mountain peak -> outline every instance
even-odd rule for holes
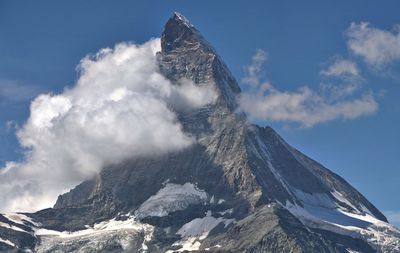
[[[241,90],[234,77],[213,48],[184,16],[176,12],[166,23],[162,36],[162,51],[156,54],[161,74],[173,82],[185,78],[200,86],[213,85],[219,95],[216,102],[200,109],[177,112],[177,121],[185,132],[196,140],[189,147],[164,154],[145,157],[133,156],[121,163],[107,166],[95,177],[82,183],[69,192],[60,196],[54,207],[33,213],[0,214],[0,252],[19,252],[23,249],[39,252],[74,252],[78,251],[97,252],[175,252],[179,251],[218,252],[400,252],[400,231],[389,224],[383,214],[342,178],[288,144],[272,129],[249,124],[244,115],[237,113],[235,99]]]
[[[178,12],[174,12],[174,14],[172,18],[179,22],[181,22],[188,27],[188,28],[193,27],[193,26],[186,17],[182,15],[182,14]]]
[[[219,101],[227,105],[232,112],[236,109],[236,103],[235,99],[237,94],[240,93],[240,89],[235,79],[223,61],[218,55],[213,47],[201,34],[182,14],[175,12],[171,18],[166,23],[161,38],[161,51],[159,55],[160,65],[161,72],[168,78],[172,80],[178,80],[182,78],[190,79],[198,84],[214,84],[219,94]]]
[[[200,33],[181,13],[175,12],[171,18],[167,22],[162,33],[161,42],[162,52],[168,52],[178,48],[193,45],[201,44],[212,51],[214,51],[209,44],[203,37]]]

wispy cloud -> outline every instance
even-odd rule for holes
[[[252,88],[253,88],[257,89],[259,85],[260,81],[259,81],[262,77],[262,69],[263,65],[267,60],[267,52],[264,51],[258,48],[252,58],[252,63],[244,68],[245,73],[245,77],[242,80],[243,83],[248,85]]]
[[[76,85],[60,94],[41,94],[31,103],[29,120],[18,130],[19,143],[27,150],[24,163],[8,162],[5,168],[0,169],[0,211],[29,211],[51,206],[59,194],[69,189],[83,180],[91,177],[100,171],[103,166],[139,156],[156,155],[186,148],[195,142],[194,138],[186,134],[177,120],[176,111],[200,107],[213,102],[216,97],[215,89],[209,85],[198,86],[187,80],[181,80],[178,84],[173,84],[159,73],[158,65],[155,54],[160,50],[160,39],[154,39],[142,45],[120,43],[112,49],[102,49],[93,57],[85,57],[79,65],[80,75]]]
[[[360,77],[359,70],[355,62],[348,60],[340,58],[336,58],[334,62],[329,66],[327,68],[320,71],[320,74],[327,77],[335,77],[343,79],[350,79],[352,80]]]
[[[32,99],[36,96],[42,91],[38,86],[30,85],[24,85],[14,81],[7,81],[3,80],[1,81],[0,82],[0,97],[4,100],[12,101],[15,102],[31,100]]]
[[[243,93],[239,98],[240,107],[252,120],[260,120],[298,123],[302,127],[310,127],[325,122],[338,119],[353,119],[365,115],[369,115],[375,113],[378,108],[378,104],[371,92],[367,92],[360,96],[344,99],[344,95],[338,96],[334,88],[326,85],[320,87],[321,92],[315,91],[308,87],[302,87],[294,91],[280,91],[267,81],[260,81],[262,66],[267,57],[261,57],[266,54],[259,51],[258,50],[252,59],[252,63],[245,68],[246,76],[242,81],[244,85],[248,85],[248,91]],[[338,61],[322,72],[323,75],[330,76],[350,76],[354,77],[359,75],[357,68],[350,62],[342,61]],[[351,87],[352,83],[346,83],[342,86],[351,89],[346,96],[354,93],[355,88]]]
[[[9,120],[5,122],[5,128],[6,132],[13,132],[19,128],[19,126],[17,122],[12,120]]]
[[[329,98],[334,100],[342,98],[353,95],[360,88],[363,81],[357,64],[353,61],[341,58],[342,57],[335,57],[333,62],[328,66],[320,71],[320,75],[322,76],[322,80],[320,84],[321,93],[326,95],[323,97]]]
[[[400,60],[400,25],[395,25],[392,30],[385,30],[373,27],[367,22],[362,22],[360,23],[352,23],[346,33],[348,39],[347,44],[350,50],[356,55],[360,56],[370,66],[376,69],[380,68],[395,61]]]

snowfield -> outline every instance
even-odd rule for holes
[[[182,185],[170,183],[168,183],[154,195],[145,201],[138,209],[135,213],[135,216],[141,219],[142,218],[152,216],[162,217],[167,215],[175,211],[182,210],[186,209],[189,205],[196,204],[204,204],[208,202],[208,197],[206,192],[197,188],[194,184],[190,183],[186,183]]]
[[[287,201],[284,207],[288,210],[307,226],[310,227],[331,231],[336,233],[361,239],[369,243],[372,247],[380,252],[391,253],[396,253],[400,252],[400,230],[395,227],[372,216],[367,208],[363,207],[362,212],[353,206],[355,213],[350,212],[333,201],[327,194],[310,194],[295,190],[296,197],[301,200],[303,206],[293,204]],[[341,202],[345,203],[352,207],[350,202],[343,195],[338,192],[334,192],[333,196]]]
[[[148,248],[147,244],[152,238],[154,227],[148,224],[139,223],[134,217],[130,217],[125,220],[119,220],[113,219],[96,224],[92,227],[82,230],[72,232],[64,231],[63,232],[39,228],[34,233],[41,238],[41,242],[35,250],[38,252],[51,252],[56,250],[73,249],[77,245],[81,246],[80,251],[90,250],[94,251],[99,250],[104,250],[104,248],[109,246],[110,242],[116,247],[118,247],[125,251],[136,250],[139,244],[141,252],[147,252]]]
[[[205,217],[201,218],[197,218],[185,224],[180,228],[176,234],[182,235],[182,239],[174,243],[173,246],[178,246],[182,247],[174,251],[170,250],[165,253],[179,252],[190,251],[194,251],[199,250],[201,245],[201,241],[205,239],[208,235],[210,231],[220,224],[223,223],[225,227],[234,222],[234,219],[226,219],[222,217],[217,218],[213,217],[211,211],[208,211]]]
[[[103,250],[111,245],[116,248],[127,252],[132,251],[149,252],[148,245],[151,241],[155,230],[154,226],[140,222],[141,218],[151,216],[164,217],[175,211],[182,210],[193,204],[223,204],[222,200],[217,201],[214,197],[209,198],[208,194],[191,183],[179,184],[166,183],[163,188],[144,202],[136,211],[134,215],[127,215],[120,219],[113,219],[101,222],[77,231],[58,231],[42,228],[40,224],[23,214],[15,213],[9,213],[2,215],[15,225],[0,222],[0,226],[12,230],[30,234],[40,239],[40,243],[36,246],[35,251],[39,252],[67,251],[77,249],[91,251]],[[306,226],[330,231],[355,238],[363,239],[379,252],[396,253],[400,252],[400,232],[397,228],[374,217],[368,209],[363,206],[361,211],[357,208],[339,192],[332,192],[332,196],[323,193],[311,194],[292,188],[292,192],[301,203],[301,205],[292,203],[288,201],[283,206],[299,219]],[[194,219],[181,226],[175,233],[182,238],[171,244],[176,249],[166,251],[169,253],[174,252],[195,251],[199,250],[202,242],[208,235],[210,231],[220,224],[226,227],[235,222],[235,219],[229,219],[218,216],[231,213],[233,209],[227,209],[214,218],[211,211],[207,211],[204,217]],[[14,243],[7,239],[0,238],[0,242],[10,246],[15,247]],[[339,204],[344,203],[355,210],[349,211],[348,207],[344,207]],[[212,247],[220,247],[220,244]]]

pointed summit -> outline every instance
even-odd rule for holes
[[[159,55],[160,68],[162,73],[171,80],[175,81],[184,78],[191,80],[198,84],[214,84],[219,94],[219,101],[227,105],[232,112],[236,109],[236,103],[235,99],[240,90],[239,86],[235,79],[223,61],[218,55],[212,46],[201,34],[182,14],[175,12],[173,16],[166,22],[161,38],[161,51]]]
[[[182,22],[188,27],[193,27],[193,26],[186,17],[184,17],[181,13],[177,12],[174,12],[173,18],[175,18]]]
[[[167,22],[162,33],[161,42],[162,51],[167,52],[180,47],[187,46],[202,44],[212,51],[214,51],[207,41],[204,39],[200,33],[181,13],[175,12],[174,14]]]

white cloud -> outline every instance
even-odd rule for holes
[[[116,45],[114,49],[102,49],[95,56],[83,58],[79,66],[80,75],[76,85],[60,94],[41,94],[31,104],[29,118],[17,135],[22,146],[27,149],[25,161],[20,163],[10,162],[0,172],[0,200],[2,211],[29,211],[51,206],[59,194],[69,189],[81,181],[95,175],[105,165],[140,156],[155,155],[186,148],[196,140],[182,131],[182,127],[176,118],[176,111],[199,107],[213,102],[217,96],[211,84],[196,86],[188,80],[181,80],[179,84],[173,84],[160,74],[155,54],[160,48],[160,39],[155,39],[141,45],[123,43]]]
[[[320,85],[321,91],[324,97],[332,100],[336,100],[342,98],[353,95],[361,86],[363,80],[361,76],[358,68],[355,62],[338,57],[326,68],[320,71],[320,75],[324,78]]]
[[[267,82],[261,82],[259,78],[262,64],[266,58],[255,57],[248,69],[255,69],[258,71],[247,71],[247,76],[243,79],[244,83],[249,85],[249,91],[241,94],[239,101],[241,109],[253,120],[261,120],[299,123],[303,127],[311,127],[317,124],[337,119],[352,119],[364,115],[368,115],[373,113],[378,109],[378,105],[371,93],[367,93],[358,98],[344,99],[344,94],[339,96],[334,90],[334,88],[325,86],[325,92],[320,93],[312,90],[308,87],[302,87],[294,91],[280,91]],[[328,68],[330,74],[343,75],[344,70],[339,68],[340,64],[334,64],[333,67]],[[355,90],[351,90],[346,96],[352,94]],[[351,69],[351,74],[358,73]],[[246,80],[251,80],[251,84]],[[345,85],[341,88],[349,86]]]
[[[348,38],[347,44],[349,48],[354,54],[362,57],[366,63],[375,68],[379,68],[396,60],[400,60],[400,26],[396,25],[392,31],[378,29],[370,26],[370,24],[366,22],[359,23],[352,23],[346,34]]]
[[[293,122],[298,123],[303,127],[311,127],[317,124],[337,119],[353,119],[360,116],[374,113],[377,109],[378,105],[373,96],[370,94],[365,95],[357,99],[346,101],[340,101],[332,104],[328,103],[319,95],[307,87],[303,87],[293,92],[280,91],[276,90],[270,91],[268,95],[252,94],[245,93],[241,96],[240,101],[241,107],[248,115],[252,120],[264,120],[288,122]]]
[[[252,64],[244,68],[245,74],[246,75],[242,80],[243,83],[245,83],[254,88],[258,88],[257,87],[259,83],[259,79],[261,78],[262,67],[263,63],[267,60],[267,56],[268,57],[266,52],[260,49],[257,49],[255,54],[253,55],[252,60]]]
[[[352,61],[339,58],[337,58],[329,67],[323,70],[321,70],[320,74],[324,76],[331,77],[336,77],[346,79],[351,79],[358,78],[359,76],[359,71],[357,66],[356,63],[352,62]]]

